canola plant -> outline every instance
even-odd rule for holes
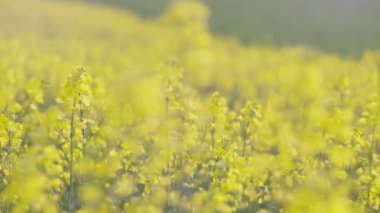
[[[126,11],[72,1],[50,0],[6,0],[0,2],[0,212],[266,212],[376,212],[380,210],[380,126],[380,52],[365,52],[360,59],[344,59],[332,54],[323,53],[304,47],[275,48],[255,45],[244,46],[234,39],[212,35],[206,26],[210,13],[200,1],[180,1],[173,4],[159,19],[143,20]]]

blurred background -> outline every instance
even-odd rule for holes
[[[216,34],[236,37],[244,43],[248,44],[252,43],[278,46],[299,45],[309,46],[320,50],[339,54],[343,56],[355,56],[360,55],[362,51],[369,50],[380,49],[380,0],[374,0],[263,0],[203,0],[211,10],[210,29]],[[174,0],[81,0],[92,3],[109,5],[115,7],[124,8],[130,10],[147,19],[159,16],[170,4]]]

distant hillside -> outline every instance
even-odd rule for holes
[[[366,49],[380,49],[380,1],[370,0],[364,0],[360,1],[352,0],[289,0],[285,1],[269,0],[205,0],[205,2],[211,9],[212,13],[212,17],[210,21],[210,27],[214,32],[219,34],[236,36],[244,42],[251,43],[260,43],[280,45],[284,45],[303,44],[327,51],[338,52],[347,55],[356,54]],[[95,0],[99,2],[130,9],[145,17],[157,16],[174,0]]]

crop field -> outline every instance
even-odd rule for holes
[[[164,14],[154,19],[142,19],[126,10],[72,1],[52,0],[0,0],[0,213],[17,212],[80,212],[183,213],[244,212],[337,213],[380,212],[380,51],[366,51],[357,59],[344,58],[300,46],[280,48],[257,45],[244,45],[232,38],[213,35],[208,28],[209,9],[198,1],[180,1],[170,6]]]

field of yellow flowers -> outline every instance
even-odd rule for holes
[[[343,59],[337,56],[318,52],[304,47],[280,48],[257,46],[244,46],[232,39],[214,36],[208,30],[207,22],[209,15],[207,8],[197,1],[182,1],[173,5],[165,14],[155,20],[142,20],[129,12],[95,5],[57,0],[6,0],[0,3],[0,212],[140,212],[144,213],[167,212],[329,212],[333,213],[360,212],[378,212],[380,208],[380,52],[365,52],[360,59]]]

